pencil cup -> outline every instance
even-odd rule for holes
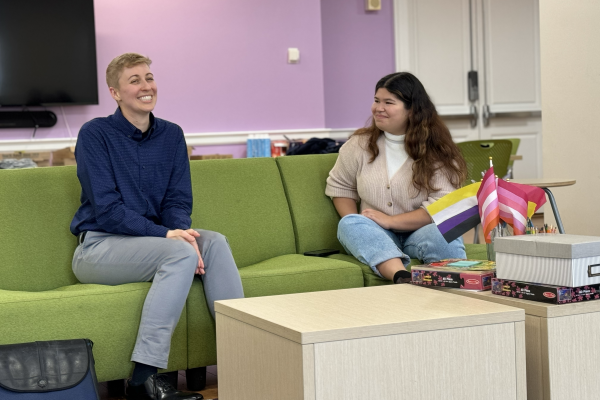
[[[494,242],[496,237],[500,237],[511,236],[511,233],[508,228],[506,224],[502,223],[490,231],[491,243],[486,243],[487,257],[488,261],[495,261],[496,255],[494,248]]]

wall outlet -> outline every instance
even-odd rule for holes
[[[381,10],[381,0],[365,0],[366,2],[366,10],[369,11],[376,11]]]
[[[288,63],[294,64],[299,62],[300,55],[299,50],[298,48],[288,48]]]

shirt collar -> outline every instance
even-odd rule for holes
[[[397,143],[399,144],[404,143],[404,141],[405,135],[394,135],[390,133],[384,131],[384,134],[387,140],[388,140],[391,142]]]
[[[142,132],[129,121],[125,118],[119,106],[113,115],[114,120],[121,131],[124,134],[128,137],[132,138],[137,141],[142,141]],[[152,112],[149,117],[150,121],[148,132],[148,137],[150,137],[155,130],[156,125],[155,120],[153,113]]]

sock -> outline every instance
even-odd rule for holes
[[[132,377],[129,383],[133,386],[141,385],[152,375],[157,373],[157,367],[141,363],[135,362],[135,365]]]
[[[409,271],[405,270],[400,270],[396,272],[393,278],[393,282],[397,284],[399,283],[403,283],[402,280],[403,279],[409,279],[411,278],[411,274]]]

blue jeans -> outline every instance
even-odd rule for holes
[[[434,262],[449,258],[466,258],[465,248],[461,237],[448,244],[436,226],[432,223],[412,232],[396,232],[384,229],[371,219],[358,214],[349,214],[341,219],[338,226],[338,239],[349,254],[351,254],[364,264],[369,265],[376,275],[382,277],[377,268],[381,263],[394,258],[400,258],[405,266],[409,264],[411,258],[416,258],[426,263]]]

